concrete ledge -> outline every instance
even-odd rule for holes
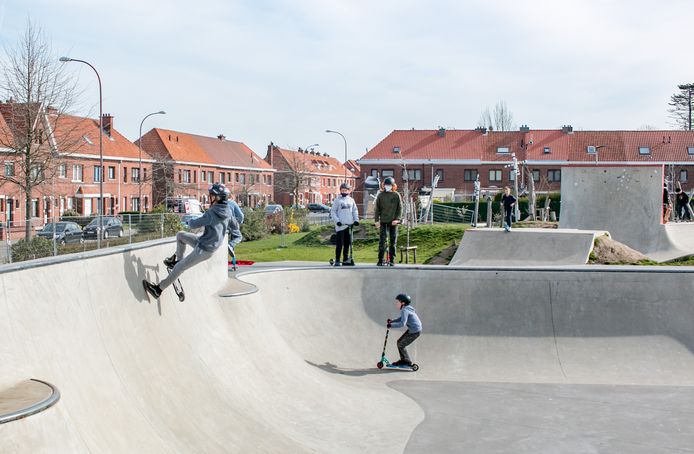
[[[8,389],[0,391],[0,424],[6,423],[27,417],[43,411],[57,403],[60,398],[60,393],[55,386],[47,382],[35,379],[31,379],[20,383]]]
[[[544,266],[583,265],[587,263],[596,237],[610,234],[604,231],[590,230],[517,228],[507,232],[499,228],[479,228],[477,229],[468,229],[463,236],[461,244],[449,265],[456,266],[493,266],[497,265],[518,266]]]

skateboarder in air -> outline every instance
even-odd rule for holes
[[[406,326],[408,330],[397,340],[397,345],[400,356],[399,360],[390,365],[398,367],[409,366],[413,366],[408,353],[406,347],[414,342],[420,336],[422,329],[422,323],[411,304],[411,297],[405,294],[398,294],[395,299],[395,306],[400,312],[400,317],[394,320],[387,319],[387,328],[398,328]]]
[[[353,261],[348,260],[349,248],[351,243],[350,226],[358,226],[359,222],[357,206],[353,198],[350,196],[351,188],[347,183],[340,184],[340,197],[334,200],[330,211],[330,215],[336,226],[336,246],[334,266],[348,265],[354,265]],[[342,264],[340,261],[341,250],[343,259]]]
[[[504,213],[504,231],[509,232],[511,228],[513,211],[515,210],[516,198],[510,193],[510,189],[507,185],[504,189],[504,194],[501,199],[503,207]]]
[[[192,233],[181,231],[176,234],[176,253],[172,256],[164,259],[164,264],[170,271],[169,275],[156,285],[143,279],[143,285],[148,293],[154,297],[159,298],[163,290],[169,286],[186,270],[210,258],[216,249],[224,243],[226,229],[238,229],[238,224],[226,202],[229,192],[223,184],[215,183],[209,187],[209,193],[211,206],[201,217],[188,221],[189,227],[194,228],[204,227],[203,234],[199,236]],[[193,249],[188,255],[184,256],[186,245],[190,245]]]
[[[389,236],[389,259],[387,265],[393,266],[395,256],[397,240],[397,227],[400,221],[400,217],[402,213],[402,200],[397,190],[397,185],[392,177],[386,177],[383,182],[382,191],[376,196],[374,215],[375,227],[380,230],[378,257],[378,266],[385,266],[384,258],[386,247],[386,237]]]

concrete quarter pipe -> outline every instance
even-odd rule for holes
[[[166,273],[160,260],[171,252],[172,244],[156,243],[103,255],[0,274],[3,291],[0,297],[0,388],[9,388],[29,378],[46,379],[60,389],[61,401],[39,414],[0,425],[0,452],[389,452],[691,452],[694,436],[690,426],[694,393],[692,270],[607,268],[600,271],[555,268],[535,270],[415,267],[337,269],[325,267],[264,271],[240,276],[260,291],[233,298],[229,296],[223,253],[181,277],[188,297],[181,304],[169,290],[160,302],[148,301],[138,280]],[[415,374],[376,370],[383,339],[385,318],[393,316],[392,298],[401,291],[411,294],[426,331],[410,350],[422,368]],[[392,341],[387,354],[397,356]]]

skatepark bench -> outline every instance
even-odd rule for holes
[[[405,256],[405,264],[409,263],[409,253],[412,252],[413,254],[413,263],[415,263],[416,265],[417,246],[401,246],[399,247],[400,253],[400,259],[399,263],[403,263],[403,252]]]

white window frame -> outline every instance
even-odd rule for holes
[[[651,154],[651,150],[650,147],[639,147],[638,152],[639,150],[639,155],[649,155]]]
[[[67,164],[65,163],[60,163],[58,169],[58,178],[65,179],[67,176]]]
[[[680,177],[679,180],[681,182],[687,182],[688,180],[688,170],[686,169],[680,169],[679,176]],[[681,177],[684,175],[684,178]]]
[[[694,155],[694,146],[690,147],[687,147],[688,156],[689,155]]]
[[[489,181],[499,182],[503,181],[503,171],[498,169],[489,169],[488,173]],[[494,173],[494,178],[492,178],[492,173]]]
[[[594,154],[598,151],[597,150],[596,146],[591,146],[593,145],[586,147],[586,152],[590,154]]]
[[[99,182],[103,181],[103,170],[100,165],[96,165],[98,166],[93,166],[94,182]]]
[[[5,161],[4,175],[7,176],[15,176],[16,174],[15,169],[15,165],[14,161]],[[10,173],[7,172],[8,169],[12,169]]]
[[[508,147],[497,147],[497,153],[500,154],[507,154],[510,152],[510,148]]]

